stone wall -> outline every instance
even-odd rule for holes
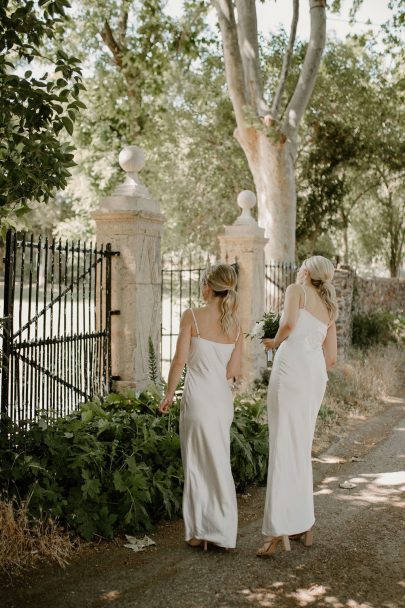
[[[338,346],[339,356],[346,356],[351,342],[351,334],[352,312],[355,275],[354,271],[350,267],[344,266],[340,266],[335,272],[333,281],[336,291],[339,309],[339,315],[336,323],[338,340]]]
[[[353,303],[353,310],[355,314],[366,314],[378,311],[389,311],[395,313],[400,313],[405,311],[405,279],[401,278],[375,278],[367,279],[356,277],[355,281]]]

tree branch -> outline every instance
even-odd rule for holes
[[[244,71],[238,41],[237,28],[236,24],[233,4],[232,0],[212,0],[217,13],[222,36],[225,66],[226,76],[230,95],[235,113],[237,123],[239,128],[243,128],[245,122],[243,109],[246,104],[247,97],[244,84]]]
[[[351,211],[360,199],[371,190],[377,188],[380,182],[378,181],[376,182],[372,182],[372,184],[367,187],[359,194],[353,199],[352,198],[349,202],[349,211]]]
[[[123,48],[125,44],[125,40],[126,36],[128,20],[128,13],[127,4],[125,0],[124,1],[121,8],[121,12],[118,24],[118,31],[119,33],[118,38],[120,47]]]
[[[261,116],[268,114],[269,109],[263,98],[263,90],[260,72],[259,51],[257,25],[256,0],[236,0],[236,6],[238,19],[237,32],[240,52],[244,70],[245,84],[245,89],[248,101],[255,113]]]
[[[109,24],[107,20],[105,20],[103,28],[101,35],[102,39],[112,53],[114,61],[121,70],[123,66],[122,55],[122,50],[116,41],[113,34]]]
[[[296,35],[297,26],[299,15],[299,0],[293,0],[293,14],[288,44],[284,55],[283,62],[278,85],[272,104],[271,113],[274,119],[278,118],[280,103],[290,67],[291,61]]]
[[[304,61],[298,81],[291,99],[287,107],[283,126],[283,130],[290,139],[296,140],[298,127],[309,101],[314,88],[316,78],[325,44],[326,34],[326,0],[309,0],[311,21],[310,38]]]

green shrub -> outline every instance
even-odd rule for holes
[[[265,419],[265,401],[259,397],[255,399],[254,397],[238,396],[235,400],[235,415],[231,430],[231,463],[236,487],[239,492],[244,492],[247,486],[255,482],[264,483],[266,479],[268,458],[268,431]]]
[[[28,499],[29,512],[32,517],[39,517],[42,513],[55,518],[87,539],[97,535],[108,538],[120,531],[133,532],[150,529],[155,521],[178,516],[181,511],[183,480],[179,434],[179,394],[169,414],[164,417],[158,413],[160,395],[155,388],[142,392],[139,396],[110,394],[103,402],[95,400],[82,406],[78,411],[66,417],[55,420],[45,416],[27,429],[11,427],[0,435],[0,492],[11,498]],[[237,488],[243,490],[250,482],[264,480],[267,463],[267,428],[262,419],[262,406],[258,401],[250,405],[239,400],[236,405],[234,422],[232,428],[232,458],[233,472]],[[7,436],[12,436],[12,445]]]
[[[375,344],[381,344],[385,345],[391,342],[399,342],[404,340],[405,328],[405,317],[399,315],[395,315],[389,312],[377,312],[364,315],[354,315],[352,323],[352,343],[354,347],[367,348]]]

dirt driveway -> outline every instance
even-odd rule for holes
[[[214,549],[207,553],[187,547],[182,541],[182,521],[160,526],[153,535],[157,546],[137,555],[122,547],[123,541],[84,547],[65,570],[52,566],[42,566],[20,579],[0,582],[0,605],[4,608],[130,608],[134,607],[157,608],[293,607],[356,608],[398,608],[405,605],[405,532],[404,528],[405,484],[405,403],[397,398],[386,411],[367,421],[354,423],[345,436],[314,462],[316,524],[314,545],[310,550],[295,542],[290,553],[278,553],[275,558],[260,560],[255,557],[255,550],[261,541],[260,527],[264,496],[264,488],[254,488],[249,496],[240,498],[240,531],[237,550],[231,554]],[[340,489],[339,484],[348,479],[357,486],[350,490]]]

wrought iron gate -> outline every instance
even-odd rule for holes
[[[119,254],[111,251],[111,245],[101,246],[44,239],[35,240],[24,235],[18,240],[16,233],[9,231],[6,238],[4,265],[4,290],[1,401],[1,411],[17,422],[35,419],[40,411],[44,410],[56,416],[64,415],[75,409],[80,403],[96,395],[103,395],[111,389],[111,354],[110,343],[111,311],[111,256]]]
[[[287,287],[296,280],[297,267],[295,263],[283,262],[275,262],[265,265],[265,279],[264,283],[265,287],[265,307],[266,311],[281,312],[284,302],[284,297]]]

